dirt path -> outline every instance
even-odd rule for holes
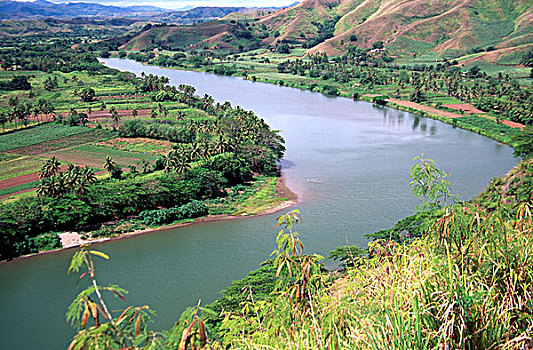
[[[409,101],[401,100],[391,98],[387,100],[387,101],[398,105],[414,109],[423,111],[428,113],[434,115],[447,118],[459,118],[463,117],[463,115],[455,113],[440,110],[413,102]]]
[[[520,123],[510,121],[506,120],[503,120],[502,123],[513,128],[518,128],[522,130],[524,129],[525,125]]]
[[[36,172],[24,175],[0,181],[0,189],[4,189],[24,184],[31,182],[37,181],[40,179],[39,174],[39,172]],[[59,169],[62,171],[66,170],[68,168],[65,166],[63,166]]]
[[[476,108],[472,105],[467,103],[458,103],[456,104],[444,104],[441,106],[448,108],[465,112],[465,113],[474,114],[482,114],[486,113]]]

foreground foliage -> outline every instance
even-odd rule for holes
[[[531,161],[525,161],[506,177],[496,180],[483,195],[470,202],[455,204],[434,201],[442,196],[441,185],[445,184],[446,198],[450,193],[442,173],[430,160],[422,159],[413,168],[413,181],[421,178],[417,171],[429,166],[434,174],[427,178],[424,194],[433,210],[419,213],[398,223],[387,237],[374,240],[366,250],[347,248],[336,250],[336,257],[344,260],[345,270],[332,272],[325,270],[318,255],[305,255],[300,235],[294,230],[301,217],[298,209],[280,216],[277,223],[281,228],[272,257],[264,266],[222,292],[223,297],[210,305],[187,309],[170,332],[155,334],[145,327],[148,309],[127,307],[120,316],[106,316],[105,307],[95,310],[108,321],[85,330],[83,326],[71,345],[76,349],[94,348],[105,341],[107,347],[202,349],[216,348],[267,349],[528,349],[532,347],[533,315],[533,220],[532,216],[533,192],[516,192],[514,187],[527,187],[531,182]],[[69,319],[95,318],[90,305],[96,297],[83,303],[85,296],[97,291],[93,284],[87,292],[82,292],[69,311]],[[113,285],[105,289],[120,297],[124,292]],[[84,255],[100,254],[82,250],[72,262]],[[406,231],[407,236],[396,233]]]

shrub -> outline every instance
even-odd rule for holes
[[[166,209],[152,210],[143,211],[139,214],[139,218],[143,221],[143,223],[149,226],[157,226],[174,222],[180,220],[200,217],[208,215],[208,209],[204,202],[198,201],[193,201],[191,202],[179,207],[174,207]]]

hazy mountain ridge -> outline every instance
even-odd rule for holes
[[[100,17],[104,18],[111,17],[117,17],[136,18],[158,22],[179,23],[195,22],[221,18],[231,13],[246,13],[259,10],[267,10],[269,11],[279,9],[279,7],[252,8],[242,7],[224,7],[202,6],[177,10],[173,10],[152,6],[125,6],[123,7],[81,2],[75,3],[54,3],[44,0],[37,0],[33,2],[21,2],[9,0],[0,0],[0,20],[11,19],[23,19],[56,18],[65,19],[77,17]]]
[[[169,11],[171,10],[150,6],[130,6],[126,7],[110,6],[92,3],[85,3],[81,2],[77,3],[57,4],[43,0],[38,0],[34,2],[21,2],[7,0],[9,1],[0,1],[0,19],[27,19],[48,17],[61,18],[67,18],[84,16],[99,17],[121,17],[128,16],[156,14]]]

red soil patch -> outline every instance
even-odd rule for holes
[[[457,104],[447,104],[441,105],[444,107],[465,112],[465,113],[474,114],[479,114],[486,113],[476,108],[470,104],[464,103],[459,103]]]
[[[0,189],[4,189],[8,188],[25,184],[31,182],[37,181],[40,179],[39,176],[39,172],[35,172],[28,174],[24,175],[13,178],[0,181]],[[59,168],[63,171],[67,169],[66,165]]]
[[[520,128],[518,129],[523,130],[525,126],[524,124],[519,123],[511,121],[505,120],[503,120],[502,123],[513,128]]]
[[[31,189],[27,189],[19,191],[13,193],[0,196],[0,200],[6,198],[20,194],[28,192],[35,190],[37,189],[35,188],[29,188]]]
[[[442,117],[449,118],[458,118],[462,117],[462,115],[445,111],[440,110],[413,102],[409,101],[395,99],[391,98],[386,101],[402,106],[426,112],[430,114]]]

